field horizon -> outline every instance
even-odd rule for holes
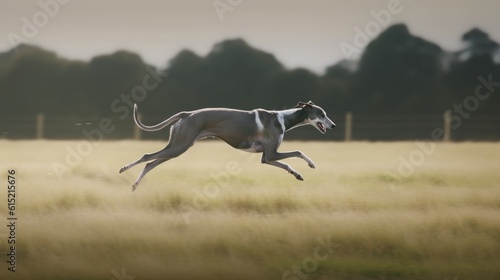
[[[301,279],[353,279],[420,279],[425,280],[500,279],[500,142],[435,143],[429,142],[317,142],[285,141],[279,151],[301,150],[317,164],[313,170],[301,159],[284,160],[304,177],[303,183],[281,169],[260,163],[260,155],[241,152],[220,141],[201,141],[181,156],[160,165],[149,173],[133,193],[132,184],[145,165],[139,165],[121,174],[117,170],[141,156],[162,149],[167,143],[159,141],[104,141],[93,143],[82,141],[0,140],[0,172],[3,181],[0,198],[7,194],[8,170],[16,170],[16,240],[17,260],[15,273],[8,271],[7,199],[0,201],[2,224],[0,240],[0,279],[21,279]]]

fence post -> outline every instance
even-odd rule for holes
[[[36,118],[36,139],[43,139],[44,129],[44,114],[40,113],[39,113]]]
[[[347,112],[345,115],[345,141],[347,142],[351,141],[352,137],[352,114],[351,112]]]
[[[134,140],[140,140],[141,138],[141,129],[134,123],[136,122],[133,122],[134,130]],[[138,113],[138,118],[141,119],[141,115],[139,114]]]
[[[451,110],[446,110],[448,111],[445,111],[443,119],[444,119],[444,133],[443,142],[450,142],[451,140]]]

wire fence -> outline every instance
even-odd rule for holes
[[[337,124],[336,128],[323,136],[314,129],[298,128],[286,133],[285,139],[304,140],[364,141],[385,141],[418,140],[432,139],[436,130],[442,132],[441,139],[455,141],[500,141],[500,116],[471,115],[468,119],[447,118],[440,115],[393,116],[375,115],[371,116],[346,114],[341,116],[332,116],[331,119]],[[129,139],[164,140],[168,139],[169,129],[156,132],[143,132],[138,129],[130,117],[123,120],[115,117],[69,117],[36,115],[38,116],[0,116],[0,138],[5,139],[78,139],[101,140],[118,140]],[[164,120],[166,116],[141,116],[141,120],[147,124],[154,124]]]

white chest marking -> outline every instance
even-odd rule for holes
[[[281,112],[278,112],[277,115],[278,122],[280,123],[282,130],[282,132],[279,137],[278,141],[278,145],[281,145],[281,143],[283,139],[286,128],[284,118],[285,114]]]
[[[284,118],[284,114],[280,112],[279,111],[277,115],[278,121],[280,124],[282,128],[283,133],[284,133],[286,128]]]
[[[258,131],[262,131],[264,130],[264,126],[261,121],[259,116],[258,111],[254,110],[255,116],[255,120],[257,127]]]

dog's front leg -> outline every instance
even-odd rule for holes
[[[307,162],[309,167],[314,168],[315,168],[315,165],[313,161],[308,157],[300,151],[283,152],[281,153],[276,151],[272,152],[269,152],[266,150],[263,155],[263,159],[265,157],[265,161],[270,162],[280,160],[288,158],[293,157],[301,158]]]
[[[262,161],[262,163],[268,164],[274,166],[284,169],[288,172],[295,176],[296,179],[302,181],[304,180],[302,176],[297,172],[293,169],[287,164],[278,161],[274,161],[268,162]]]
[[[299,151],[296,151],[300,153],[300,158],[304,159],[308,164],[310,168],[315,168],[315,163],[308,157],[303,153]]]
[[[296,157],[301,158],[305,160],[311,168],[315,168],[315,163],[300,151],[282,152],[278,152],[277,150],[279,146],[281,141],[275,139],[270,141],[265,144],[264,149],[261,160],[262,163],[268,164],[284,169],[295,176],[299,180],[303,181],[303,177],[299,173],[294,170],[288,165],[278,161],[287,158]]]

